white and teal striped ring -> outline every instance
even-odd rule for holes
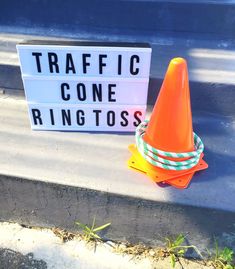
[[[184,170],[189,169],[197,165],[200,159],[200,156],[204,149],[204,145],[199,136],[194,133],[194,142],[196,150],[191,152],[178,153],[170,152],[166,152],[155,148],[146,143],[143,139],[144,134],[146,129],[148,125],[148,121],[144,121],[137,127],[135,136],[137,149],[145,160],[146,160],[151,164],[158,167],[168,170]],[[176,159],[179,158],[188,158],[188,160],[182,161],[173,161],[162,158],[163,157],[171,157]],[[161,155],[162,157],[157,156]]]

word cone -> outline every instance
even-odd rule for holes
[[[181,58],[174,58],[170,63],[167,71],[158,97],[151,116],[142,139],[151,147],[165,152],[182,153],[192,152],[195,150],[192,120],[188,75],[187,68],[187,64],[185,60]],[[179,188],[186,188],[190,182],[195,172],[201,170],[206,169],[208,166],[202,158],[204,154],[201,154],[199,162],[192,168],[178,171],[174,170],[170,170],[158,167],[145,160],[140,153],[135,145],[130,145],[129,149],[132,154],[132,156],[128,162],[128,166],[146,174],[156,182],[163,182]],[[173,156],[168,157],[163,157],[168,161],[176,161],[176,160]],[[177,161],[185,161],[187,158],[177,158]]]

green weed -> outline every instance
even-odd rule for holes
[[[199,258],[203,258],[196,246],[192,245],[183,245],[183,244],[185,240],[185,236],[181,234],[179,234],[175,239],[165,238],[166,242],[166,250],[168,253],[169,254],[172,268],[175,268],[175,265],[178,260],[179,257],[184,257],[186,252],[190,249],[192,249],[201,257]]]
[[[235,265],[233,263],[234,258],[234,254],[233,250],[227,247],[222,248],[224,249],[219,249],[218,243],[216,239],[215,242],[215,250],[213,254],[209,252],[210,258],[214,267],[220,269],[235,269]]]
[[[90,227],[86,224],[80,223],[82,222],[76,221],[75,224],[76,224],[82,228],[83,236],[84,240],[88,242],[88,241],[93,240],[102,240],[102,239],[98,234],[98,233],[106,228],[111,225],[111,223],[107,223],[98,227],[95,227],[95,223],[96,219],[94,216],[93,221],[91,227]]]

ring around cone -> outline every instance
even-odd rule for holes
[[[146,143],[155,148],[162,151],[180,153],[194,151],[194,145],[191,108],[187,64],[183,58],[174,58],[170,63],[167,71],[159,94],[150,119],[146,130],[143,139]],[[128,166],[146,174],[156,182],[163,182],[179,188],[186,188],[192,179],[193,175],[196,171],[205,169],[209,166],[203,161],[201,156],[199,163],[191,169],[176,171],[159,168],[147,162],[139,153],[135,145],[130,145],[129,149],[132,154],[132,156],[128,162]],[[167,157],[168,160],[176,160],[175,158]],[[182,161],[187,158],[181,159],[178,158],[177,161]]]

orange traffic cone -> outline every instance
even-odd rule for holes
[[[186,61],[181,58],[175,58],[170,63],[157,100],[155,105],[149,122],[139,127],[139,135],[136,145],[130,145],[129,149],[132,155],[128,162],[128,166],[138,170],[146,174],[156,182],[164,182],[179,188],[186,188],[191,180],[195,172],[201,170],[206,169],[208,166],[203,159],[202,147],[202,143],[198,137],[193,134],[192,119],[189,87],[187,67]],[[195,138],[197,145],[200,149],[195,150]]]

